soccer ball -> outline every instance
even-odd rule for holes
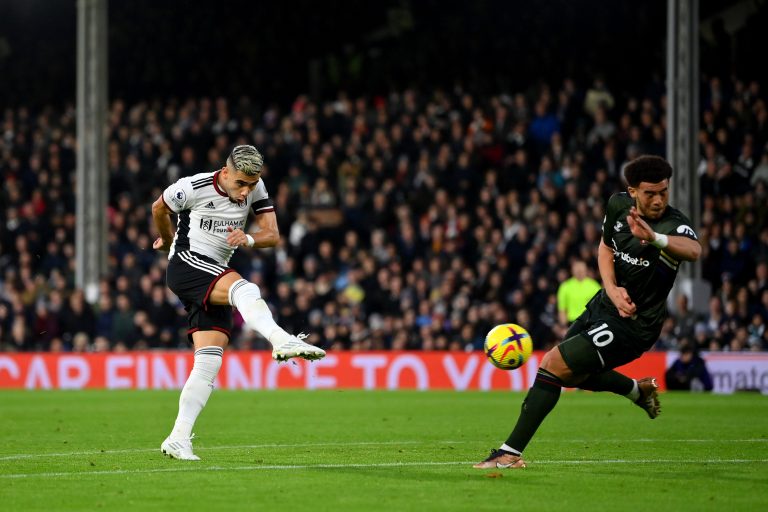
[[[527,361],[532,352],[532,341],[528,332],[522,327],[515,324],[510,323],[498,325],[490,330],[485,339],[484,346],[485,353],[491,363],[498,368],[505,370],[512,370],[520,367]]]

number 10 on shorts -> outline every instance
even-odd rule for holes
[[[603,323],[598,326],[587,332],[588,335],[590,335],[595,346],[599,347],[603,347],[607,345],[612,342],[614,338],[614,334],[609,330],[607,330],[609,324]]]

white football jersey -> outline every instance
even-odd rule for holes
[[[163,199],[169,209],[178,215],[176,232],[169,254],[169,259],[177,252],[188,250],[211,257],[222,265],[226,265],[236,248],[227,245],[228,227],[244,229],[248,218],[249,208],[257,215],[275,210],[262,179],[241,205],[232,201],[218,185],[217,179],[219,171],[215,171],[182,178],[164,190]]]

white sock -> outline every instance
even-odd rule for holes
[[[213,383],[222,364],[223,348],[215,346],[208,346],[195,351],[193,368],[182,390],[179,401],[179,412],[170,437],[173,439],[190,438],[195,421],[205,405],[213,389]]]
[[[511,447],[505,443],[501,445],[500,449],[511,453],[514,455],[519,456],[521,455],[521,452]]]
[[[247,327],[259,333],[271,343],[274,348],[278,348],[291,340],[292,336],[275,323],[268,305],[261,297],[260,290],[258,286],[244,279],[240,279],[231,285],[229,292],[229,303],[237,308],[244,320]]]
[[[627,395],[623,395],[626,397],[630,400],[634,402],[638,400],[640,396],[640,391],[638,385],[637,380],[633,379],[633,389]]]

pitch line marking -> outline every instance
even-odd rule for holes
[[[175,468],[160,468],[150,469],[65,472],[24,473],[0,475],[0,479],[8,479],[66,477],[101,476],[131,474],[169,473],[199,471],[248,471],[271,470],[311,470],[315,469],[380,468],[430,466],[466,465],[468,468],[476,461],[420,462],[398,462],[371,464],[326,464],[304,465],[255,465],[228,467],[217,466],[201,467],[189,464]],[[705,459],[701,460],[691,459],[686,460],[664,459],[636,460],[614,459],[604,460],[562,460],[536,461],[535,464],[582,465],[643,464],[659,464],[663,463],[690,464],[704,464],[708,463],[727,464],[762,463],[768,463],[768,459]]]
[[[433,441],[405,440],[403,441],[340,442],[291,444],[273,443],[241,445],[203,446],[196,447],[195,451],[208,451],[238,449],[281,448],[304,448],[338,446],[377,446],[400,445],[439,444],[487,444],[487,441],[465,440],[451,440]],[[600,444],[630,442],[635,443],[639,442],[650,443],[707,443],[711,442],[752,443],[768,443],[768,438],[736,439],[642,439],[603,439],[599,440],[573,439],[566,440],[560,439],[542,439],[543,442],[552,443],[569,443]],[[61,457],[140,453],[147,453],[159,451],[159,448],[138,448],[134,449],[108,450],[28,454],[13,454],[0,457],[0,461],[52,457]]]
[[[195,447],[195,451],[206,451],[236,449],[275,448],[304,448],[338,446],[375,446],[398,445],[439,444],[451,444],[472,443],[476,441],[429,441],[408,440],[404,441],[339,442],[317,443],[299,443],[289,444],[273,443],[242,445],[203,446]],[[160,448],[139,448],[135,449],[109,450],[51,453],[31,454],[16,454],[0,457],[0,461],[47,457],[61,457],[118,454],[157,452]]]

